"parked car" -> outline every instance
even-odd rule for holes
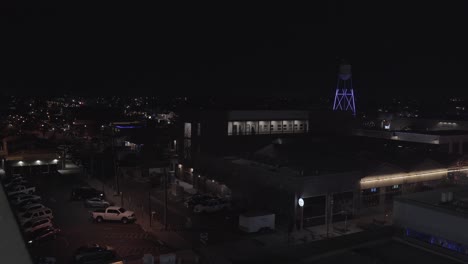
[[[25,222],[22,226],[24,232],[27,233],[33,232],[39,229],[46,227],[53,227],[53,223],[52,223],[51,219],[47,218],[37,218],[29,221]]]
[[[15,186],[14,186],[7,191],[7,195],[10,196],[12,196],[23,193],[26,194],[31,194],[35,192],[36,190],[36,188],[34,187],[30,187],[23,185],[17,185]]]
[[[107,201],[103,199],[100,197],[94,197],[92,198],[86,199],[84,202],[85,207],[109,207],[111,204]]]
[[[19,215],[19,220],[21,224],[23,224],[28,221],[33,219],[46,217],[52,219],[53,219],[53,217],[52,210],[49,208],[42,208],[34,211],[30,211]]]
[[[19,194],[11,198],[11,203],[17,206],[18,206],[24,202],[26,201],[30,201],[32,203],[36,203],[41,201],[41,197],[37,195],[27,194]]]
[[[97,244],[93,244],[78,248],[75,253],[73,259],[74,263],[78,264],[99,263],[107,263],[116,259],[116,254],[113,248],[106,246],[101,246]]]
[[[105,220],[108,221],[120,221],[125,224],[132,221],[135,221],[136,219],[135,215],[133,211],[128,211],[125,209],[121,207],[113,206],[111,206],[104,209],[98,209],[91,213],[93,219],[99,223]]]
[[[31,203],[33,204],[28,204],[17,209],[17,212],[20,213],[24,213],[24,212],[36,210],[41,208],[45,208],[46,207],[42,204],[38,203]]]
[[[95,189],[90,187],[85,186],[83,187],[74,188],[72,191],[71,196],[72,201],[73,200],[80,200],[92,198],[97,197],[103,197],[104,199],[104,193]]]
[[[21,179],[25,180],[25,178],[19,174],[15,174],[10,177],[6,178],[5,177],[2,181],[4,185],[5,184],[12,182],[12,181]]]
[[[203,202],[205,202],[214,198],[212,195],[206,194],[195,194],[187,199],[184,203],[184,204],[187,208],[191,208]]]
[[[29,245],[32,245],[44,240],[49,239],[54,239],[58,236],[57,235],[61,230],[57,228],[51,227],[45,227],[37,230],[33,232],[26,234],[26,240]]]
[[[36,195],[31,195],[37,198],[29,199],[27,199],[17,203],[18,204],[13,204],[18,208],[20,208],[25,206],[31,204],[39,203],[41,201],[41,197]]]
[[[9,189],[17,185],[24,185],[28,184],[28,181],[26,179],[22,178],[16,178],[6,183],[4,183],[4,187],[8,189]]]
[[[223,202],[222,202],[218,199],[211,199],[196,205],[195,205],[193,210],[195,213],[208,212],[214,212],[222,210],[226,208],[227,208],[227,204]]]

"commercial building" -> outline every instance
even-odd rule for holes
[[[353,129],[353,135],[378,138],[395,141],[407,142],[422,143],[435,150],[447,153],[453,153],[464,154],[464,151],[468,150],[468,131],[460,130],[415,131],[397,131],[375,130]]]
[[[394,224],[403,229],[405,237],[410,240],[430,248],[442,249],[446,251],[455,253],[461,257],[466,261],[468,260],[468,227],[468,188],[464,187],[455,188],[408,194],[395,198],[394,203],[394,215],[393,213]]]
[[[184,132],[181,150],[183,158],[176,172],[179,178],[191,184],[198,189],[223,195],[228,194],[242,207],[253,209],[268,209],[286,217],[292,217],[299,226],[316,225],[362,215],[372,211],[384,213],[391,211],[393,197],[405,193],[415,192],[442,187],[453,183],[453,174],[466,178],[467,167],[459,163],[461,156],[456,153],[449,154],[433,151],[424,143],[389,140],[385,138],[353,136],[349,125],[350,121],[328,113],[320,114],[303,111],[222,111],[211,113],[194,113],[188,118],[182,119]],[[304,206],[297,205],[300,197],[304,202]]]
[[[147,181],[151,180],[159,182],[162,182],[164,172],[174,175],[177,165],[179,164],[176,149],[177,141],[175,135],[174,127],[167,124],[160,124],[152,126],[147,126],[137,122],[119,122],[117,123],[112,123],[114,146],[113,146],[120,171],[124,176],[132,177],[137,181]]]
[[[64,153],[57,150],[55,146],[46,140],[30,136],[25,136],[21,137],[7,137],[2,140],[3,145],[2,168],[6,171],[7,175],[11,173],[14,174],[28,174],[47,173],[55,171],[62,168],[64,165],[65,157]]]

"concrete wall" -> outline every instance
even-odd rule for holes
[[[451,214],[421,205],[414,204],[398,200],[394,200],[393,219],[395,225],[405,228],[410,228],[416,231],[440,237],[449,240],[451,240],[468,246],[468,218]]]

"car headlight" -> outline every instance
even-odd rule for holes
[[[34,242],[31,240],[29,240],[28,243],[31,244]]]

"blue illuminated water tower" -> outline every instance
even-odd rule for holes
[[[350,111],[356,116],[356,110],[354,96],[354,92],[352,82],[351,65],[344,61],[339,65],[339,70],[334,102],[333,106],[333,110]]]

